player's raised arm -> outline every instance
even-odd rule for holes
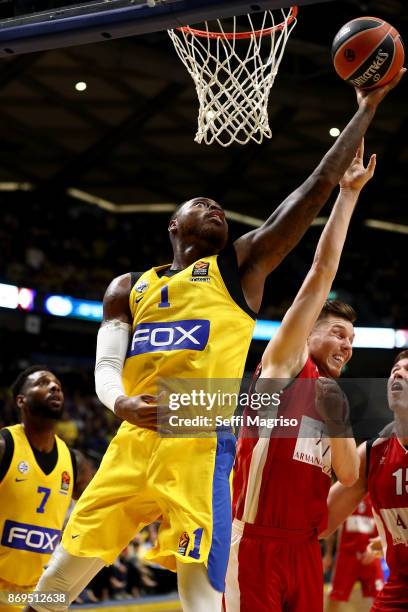
[[[366,467],[367,463],[366,454],[366,443],[364,443],[358,448],[358,452],[360,459],[360,464],[359,477],[353,486],[347,487],[338,482],[331,487],[328,498],[328,524],[326,530],[319,535],[320,538],[326,538],[338,528],[354,510],[367,493],[367,484]]]
[[[249,305],[254,311],[258,311],[260,306],[264,279],[284,258],[300,240],[329,197],[350,164],[357,148],[374,116],[378,105],[390,90],[396,86],[406,70],[402,69],[398,75],[388,84],[371,92],[359,92],[358,97],[359,108],[342,133],[314,171],[304,183],[284,200],[261,227],[242,236],[234,243],[240,268],[243,291]]]
[[[371,157],[368,166],[364,167],[363,157],[364,153],[364,142],[362,141],[352,162],[340,182],[340,192],[327,223],[320,238],[311,268],[304,281],[292,305],[287,312],[278,331],[269,342],[262,356],[262,376],[267,378],[290,377],[297,374],[303,366],[307,358],[307,339],[325,303],[337,271],[352,214],[362,188],[373,176],[376,161],[375,156]]]

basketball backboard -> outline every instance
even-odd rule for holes
[[[56,48],[72,46],[164,30],[183,25],[191,25],[206,19],[222,18],[289,6],[293,4],[302,5],[331,0],[298,0],[294,2],[287,0],[258,0],[254,3],[248,0],[101,0],[85,2],[65,0],[66,7],[60,0],[48,4],[59,7],[45,11],[22,14],[0,21],[0,55],[8,57],[19,54]]]

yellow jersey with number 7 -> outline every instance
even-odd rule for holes
[[[41,575],[46,564],[60,540],[64,520],[72,497],[74,476],[70,451],[64,442],[56,436],[58,458],[55,466],[49,474],[45,474],[37,463],[34,453],[26,436],[23,425],[19,424],[7,428],[13,438],[14,448],[9,469],[0,484],[0,563],[0,580],[9,583],[26,587],[35,585]]]

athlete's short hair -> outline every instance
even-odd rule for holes
[[[408,359],[408,350],[404,350],[397,354],[397,355],[394,360],[393,364],[393,368],[400,360],[404,359]]]
[[[342,318],[349,321],[349,322],[354,323],[358,316],[352,306],[346,303],[339,300],[326,300],[317,320],[317,323],[327,318],[332,315]]]
[[[24,388],[28,377],[32,374],[38,371],[45,371],[50,372],[48,365],[32,365],[20,373],[15,380],[11,386],[11,389],[14,400],[16,399],[18,395],[22,394],[24,392]]]

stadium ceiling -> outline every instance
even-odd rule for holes
[[[270,99],[270,118],[274,138],[259,144],[227,148],[194,144],[197,112],[197,102],[194,86],[165,32],[83,46],[29,54],[0,60],[0,183],[32,184],[32,196],[59,204],[63,192],[84,193],[118,205],[179,202],[197,195],[215,197],[230,210],[261,218],[305,179],[334,141],[328,132],[333,126],[342,129],[354,111],[356,103],[353,90],[335,75],[330,58],[330,46],[335,33],[349,19],[366,14],[381,16],[396,26],[408,42],[408,9],[404,0],[376,0],[368,2],[349,0],[300,7],[298,23],[289,42]],[[378,166],[375,180],[365,192],[365,202],[359,212],[361,217],[408,224],[406,197],[408,157],[408,76],[381,106],[367,137],[366,151],[378,153]],[[74,85],[80,81],[87,82],[86,91],[78,92]]]

